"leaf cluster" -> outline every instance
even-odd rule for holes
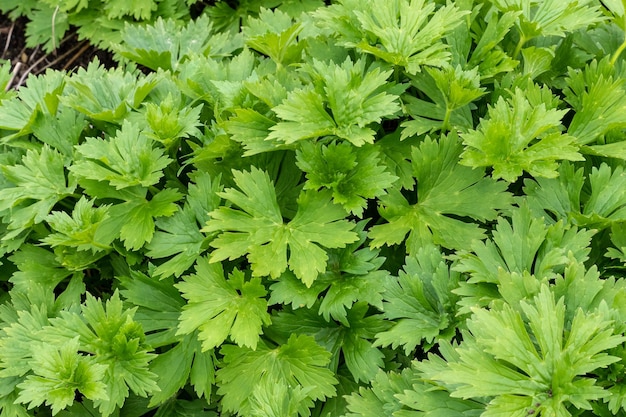
[[[239,416],[243,417],[604,416],[626,414],[626,280],[626,242],[624,5],[617,1],[463,0],[449,3],[433,0],[339,1],[297,0],[186,1],[6,0],[0,12],[31,16],[28,41],[52,50],[69,25],[77,26],[79,35],[115,51],[120,66],[108,70],[96,61],[72,73],[52,71],[29,79],[21,90],[0,95],[0,416]],[[0,66],[0,87],[10,79],[10,67]]]

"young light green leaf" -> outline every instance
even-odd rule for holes
[[[420,344],[426,349],[433,345],[437,339],[443,339],[450,340],[462,325],[457,318],[457,309],[456,304],[460,297],[452,292],[458,285],[460,274],[450,269],[439,250],[433,247],[426,247],[419,250],[415,257],[406,257],[406,264],[397,279],[386,280],[385,285],[383,312],[384,317],[390,321],[392,325],[391,329],[376,335],[376,346],[387,346],[391,345],[394,349],[400,346],[404,347],[405,354],[409,354]]]
[[[1,167],[1,171],[4,177],[14,186],[0,189],[0,212],[11,209],[7,222],[9,231],[2,239],[7,240],[17,235],[28,228],[43,221],[57,203],[66,197],[72,195],[77,186],[72,178],[66,178],[65,165],[65,158],[58,152],[45,145],[40,151],[29,150],[22,158],[21,163]]]
[[[146,187],[157,183],[163,174],[162,170],[173,161],[165,155],[162,149],[154,147],[153,142],[147,135],[143,134],[138,126],[125,121],[121,128],[114,137],[110,137],[106,140],[91,137],[75,149],[82,157],[69,169],[77,176],[89,179],[108,182],[117,189],[140,185]]]
[[[42,344],[35,350],[32,363],[34,374],[27,376],[24,382],[20,383],[16,388],[20,389],[16,402],[27,404],[29,409],[44,404],[51,406],[53,415],[73,404],[78,390],[82,395],[91,400],[107,399],[106,386],[102,381],[107,367],[96,362],[92,357],[79,354],[79,341],[77,337],[58,347]]]
[[[525,181],[524,189],[531,209],[538,215],[547,218],[553,216],[558,220],[569,221],[573,218],[580,227],[603,229],[626,219],[626,174],[622,166],[617,166],[614,170],[604,162],[597,167],[593,166],[586,182],[583,169],[575,170],[575,166],[565,163],[561,164],[559,171],[559,179],[538,179]],[[589,191],[583,192],[583,186],[587,186]]]
[[[566,80],[567,86],[564,90],[566,101],[574,108],[575,112],[567,132],[575,137],[578,144],[593,144],[603,135],[613,129],[623,128],[626,124],[624,113],[626,106],[626,82],[623,73],[616,71],[607,58],[598,62],[594,60],[582,69],[570,69]]]
[[[352,1],[344,0],[318,11],[313,14],[320,19],[321,24],[339,35],[339,40],[347,46],[354,47],[373,55],[391,64],[404,67],[409,74],[414,74],[420,71],[422,66],[441,66],[449,60],[450,55],[446,44],[442,41],[446,34],[460,24],[463,18],[468,12],[460,10],[453,5],[447,5],[436,9],[435,3],[418,0],[397,0],[379,3],[372,0],[364,1]]]
[[[148,353],[148,347],[145,343],[145,335],[140,325],[133,318],[136,309],[125,309],[117,291],[105,304],[88,293],[80,312],[63,312],[59,318],[50,319],[51,325],[45,328],[43,336],[47,343],[66,343],[78,334],[80,343],[79,350],[90,354],[95,362],[106,367],[102,381],[106,387],[106,395],[93,401],[104,417],[111,415],[117,407],[122,407],[131,390],[137,395],[145,397],[158,388],[155,375],[149,371],[149,363],[155,355]]]
[[[115,69],[107,70],[96,59],[88,65],[87,69],[79,68],[77,72],[68,79],[69,88],[67,94],[62,96],[61,100],[64,104],[93,119],[103,121],[121,124],[131,108],[138,108],[141,102],[156,85],[158,80],[154,74],[138,79],[129,72],[124,71],[121,67]]]
[[[47,71],[45,74],[37,76],[30,76],[27,80],[25,86],[21,88],[17,94],[17,99],[3,99],[0,103],[0,111],[2,111],[3,116],[0,122],[0,127],[5,129],[18,131],[13,134],[3,137],[2,141],[8,141],[13,138],[26,135],[32,132],[34,124],[38,115],[55,116],[59,105],[59,97],[67,83],[63,73],[54,71]]]
[[[52,247],[61,246],[73,247],[81,251],[90,251],[94,253],[111,249],[108,245],[97,241],[95,238],[96,230],[108,214],[109,205],[102,205],[94,208],[94,200],[89,200],[82,196],[74,207],[71,216],[65,212],[59,211],[55,211],[46,217],[46,221],[54,232],[41,239],[42,242]]]
[[[566,408],[573,406],[579,409],[591,409],[590,401],[607,397],[609,393],[596,384],[589,374],[620,359],[609,355],[606,351],[624,342],[624,337],[615,334],[610,322],[602,312],[585,312],[579,309],[571,324],[565,322],[565,307],[563,298],[555,302],[553,294],[545,284],[531,303],[521,302],[522,312],[516,311],[508,305],[492,310],[476,309],[472,318],[467,324],[471,334],[466,334],[457,351],[459,355],[457,360],[449,361],[446,369],[424,377],[456,387],[451,396],[464,398],[496,397],[485,409],[493,415],[501,415],[506,404],[505,400],[511,396],[531,398],[535,412],[558,416],[570,415]]]
[[[465,148],[460,160],[463,165],[475,167],[493,167],[493,178],[502,178],[509,182],[514,182],[525,171],[534,176],[553,178],[557,176],[558,160],[580,161],[585,159],[579,153],[574,137],[561,133],[561,121],[566,111],[547,108],[544,103],[534,106],[525,98],[522,90],[516,89],[511,99],[506,100],[500,97],[494,106],[489,108],[487,119],[482,119],[477,129],[461,134]]]
[[[210,263],[206,258],[200,258],[196,265],[196,273],[185,277],[176,286],[188,301],[181,314],[178,334],[189,334],[198,328],[203,351],[218,347],[229,337],[238,345],[256,349],[263,326],[270,324],[270,317],[267,311],[267,303],[264,297],[268,293],[258,277],[246,281],[245,273],[236,269],[225,279],[221,264]]]
[[[278,9],[273,10],[261,8],[258,18],[252,18],[248,20],[247,24],[242,30],[243,34],[246,39],[246,44],[251,48],[268,56],[279,66],[286,66],[300,61],[302,57],[302,52],[305,46],[304,42],[298,40],[298,36],[303,29],[301,23],[294,23],[289,15]]]
[[[283,103],[272,109],[282,120],[270,128],[271,132],[267,139],[275,139],[290,143],[309,138],[333,135],[351,142],[357,146],[373,142],[375,133],[368,125],[382,120],[400,110],[397,100],[397,95],[389,92],[393,84],[388,85],[387,80],[392,71],[382,71],[378,68],[367,68],[365,60],[358,59],[355,63],[349,58],[339,65],[315,60],[307,70],[314,78],[317,88],[307,87],[291,92]]]

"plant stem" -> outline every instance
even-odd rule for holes
[[[517,59],[517,58],[519,55],[523,46],[528,40],[522,35],[520,35],[520,38],[517,44],[513,54],[513,59]]]
[[[441,130],[444,132],[450,130],[449,123],[452,111],[452,109],[448,106],[446,106],[446,112],[443,121]]]
[[[611,58],[610,63],[613,66],[619,57],[626,47],[626,38],[623,43],[620,45]]]

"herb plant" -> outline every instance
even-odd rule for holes
[[[430,0],[317,0],[210,2],[199,17],[190,19],[189,1],[45,1],[3,2],[0,10],[32,15],[31,41],[53,45],[67,23],[81,26],[81,37],[105,37],[119,59],[119,67],[107,70],[96,61],[72,74],[53,71],[31,77],[19,91],[2,93],[0,104],[0,417],[48,416],[437,417],[626,416],[626,283],[624,273],[626,258],[626,66],[626,3],[615,0],[461,0],[453,2]],[[103,33],[88,33],[87,18],[109,25]],[[0,85],[11,76],[9,66],[0,66]]]

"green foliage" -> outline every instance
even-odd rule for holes
[[[254,0],[197,2],[193,0],[3,0],[0,11],[28,19],[27,42],[51,51],[73,26],[80,38],[114,51],[120,65],[108,70],[96,60],[83,69],[30,76],[20,89],[0,94],[0,416],[223,417],[439,417],[618,416],[626,413],[626,185],[624,141],[625,17],[623,1],[439,0]],[[0,65],[0,88],[10,82],[11,65]]]
[[[303,192],[298,199],[298,210],[294,218],[288,223],[284,223],[276,197],[274,186],[268,175],[254,167],[250,172],[233,172],[234,179],[241,191],[230,188],[219,194],[222,198],[236,205],[240,210],[223,206],[210,213],[211,218],[203,230],[207,232],[222,232],[210,244],[217,249],[212,252],[211,262],[216,262],[226,259],[235,259],[245,254],[253,267],[253,276],[262,276],[267,275],[276,278],[288,268],[309,287],[319,274],[326,270],[328,256],[324,248],[335,248],[342,247],[357,240],[357,235],[352,230],[355,225],[344,219],[345,212],[330,201],[330,196],[326,193],[316,195],[312,192]]]
[[[417,204],[410,204],[398,188],[391,189],[388,195],[381,197],[381,216],[390,223],[373,226],[369,234],[374,247],[397,244],[406,240],[407,253],[414,254],[422,247],[433,243],[444,247],[460,249],[469,246],[474,239],[481,239],[484,235],[483,230],[474,222],[464,222],[453,216],[467,217],[482,221],[491,220],[497,216],[497,209],[507,209],[511,202],[511,196],[505,191],[506,187],[503,182],[498,182],[484,176],[484,172],[478,169],[470,169],[459,164],[459,156],[462,149],[455,134],[441,137],[438,141],[426,137],[419,147],[413,148],[412,157],[413,174],[417,180]]]
[[[558,160],[564,159],[574,161],[584,160],[574,143],[576,138],[560,133],[561,121],[566,111],[549,108],[545,103],[535,104],[528,100],[518,88],[509,100],[500,97],[493,107],[489,108],[488,119],[483,119],[477,129],[462,135],[466,148],[462,156],[462,164],[474,167],[493,166],[493,177],[513,182],[526,171],[534,176],[553,178],[557,176]]]

